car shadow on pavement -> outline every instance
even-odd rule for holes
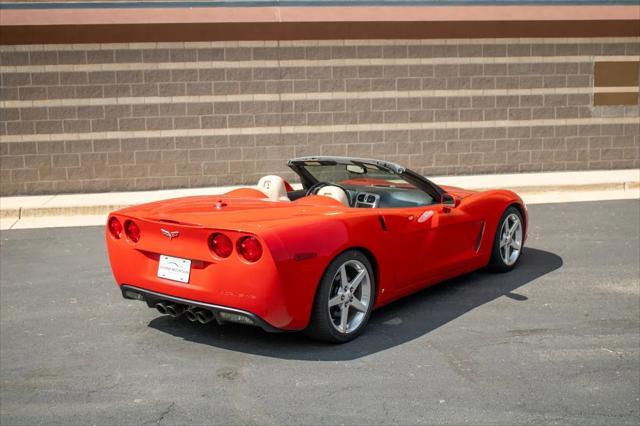
[[[221,326],[194,324],[182,318],[174,319],[167,316],[158,317],[149,322],[149,327],[198,343],[234,351],[284,359],[335,361],[356,359],[403,344],[426,334],[474,309],[503,296],[509,297],[515,303],[527,303],[527,297],[513,292],[518,288],[534,282],[538,278],[562,267],[564,261],[558,255],[534,248],[526,248],[522,258],[517,268],[510,272],[502,274],[481,270],[436,285],[374,311],[368,325],[363,334],[352,342],[340,345],[323,343],[308,339],[301,333],[267,333],[256,327],[231,324]]]

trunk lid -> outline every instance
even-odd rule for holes
[[[346,211],[343,207],[336,205],[321,206],[304,204],[297,202],[275,202],[259,199],[227,198],[219,196],[195,196],[152,203],[131,207],[121,210],[117,213],[127,216],[161,224],[201,228],[226,229],[251,232],[255,232],[261,229],[277,227],[282,224],[291,223],[292,218],[303,223],[305,219],[313,220],[320,216],[339,211]]]

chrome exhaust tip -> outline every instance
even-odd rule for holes
[[[185,305],[175,304],[167,304],[166,307],[166,311],[171,317],[176,318],[180,316],[184,313],[185,309]]]
[[[197,319],[200,323],[205,324],[209,323],[210,322],[214,319],[214,314],[210,311],[204,309],[200,309],[195,312],[195,314]]]
[[[193,309],[189,308],[184,312],[185,316],[189,321],[193,322],[198,321],[198,318],[196,316],[196,314]]]
[[[159,302],[155,304],[155,307],[159,313],[163,314],[163,315],[168,313],[166,304],[163,302]]]

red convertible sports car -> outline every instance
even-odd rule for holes
[[[187,197],[140,205],[119,210],[108,216],[106,239],[113,274],[125,298],[143,301],[161,313],[206,323],[214,320],[219,323],[232,322],[259,326],[268,331],[303,330],[313,338],[335,342],[346,342],[361,334],[374,309],[433,284],[486,266],[504,272],[513,269],[521,255],[527,231],[527,211],[523,202],[515,193],[505,190],[474,191],[439,186],[418,174],[397,164],[371,159],[317,156],[292,159],[287,165],[299,176],[303,188],[296,190],[279,176],[264,176],[256,188],[240,188],[221,195]]]

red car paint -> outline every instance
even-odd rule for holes
[[[116,239],[107,226],[106,239],[110,262],[116,282],[180,298],[239,309],[254,314],[276,329],[303,330],[308,324],[317,286],[330,261],[346,249],[359,248],[371,259],[377,281],[376,308],[435,283],[486,266],[489,262],[494,238],[501,215],[509,205],[516,205],[522,214],[526,233],[527,213],[522,200],[512,191],[496,190],[478,192],[443,186],[445,191],[460,200],[456,207],[435,204],[421,207],[368,209],[347,207],[328,197],[312,195],[290,202],[266,201],[263,193],[254,189],[239,189],[220,196],[198,196],[174,199],[140,205],[119,210],[110,214],[123,224],[134,221],[140,231],[139,242],[133,242],[124,232]],[[159,255],[168,255],[192,260],[190,278],[187,284],[157,277]],[[244,236],[254,236],[261,244],[263,252],[258,261],[250,262],[240,256],[236,244]],[[208,239],[213,233],[222,233],[230,238],[234,246],[233,252],[226,258],[219,257],[209,248]],[[179,237],[169,238],[160,229],[179,233]]]

